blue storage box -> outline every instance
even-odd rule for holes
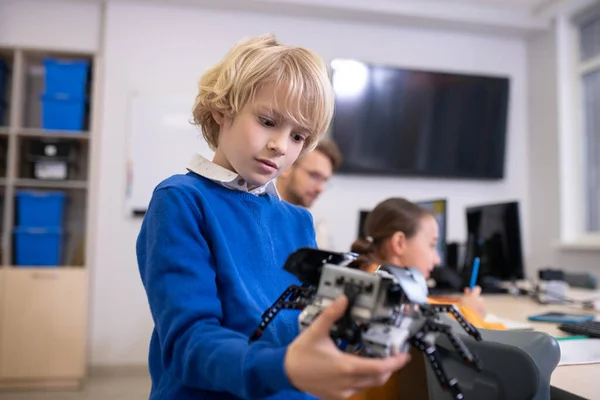
[[[62,230],[59,228],[41,228],[19,227],[14,229],[15,247],[15,264],[21,266],[56,266],[60,264],[60,260],[62,249]]]
[[[4,125],[8,125],[4,123],[5,119],[5,114],[7,107],[6,108],[6,103],[2,100],[0,98],[0,126]]]
[[[88,77],[89,61],[85,60],[68,60],[49,58],[44,59],[45,75],[45,93],[54,95],[59,94],[80,98],[85,97]]]
[[[3,60],[0,60],[0,103],[5,102],[6,100],[6,90],[8,82],[8,68],[6,64]]]
[[[22,227],[34,227],[57,228],[62,226],[64,204],[65,196],[64,192],[53,192],[31,191],[20,190],[16,192],[17,204],[17,226]]]
[[[84,99],[60,95],[54,95],[46,94],[42,96],[42,128],[54,130],[74,130],[79,131],[83,129],[86,103]]]

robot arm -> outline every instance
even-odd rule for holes
[[[466,332],[477,340],[482,340],[478,330],[467,322],[453,305],[427,305],[427,284],[419,271],[413,268],[402,268],[388,264],[382,265],[375,274],[349,268],[348,264],[356,258],[353,253],[335,253],[312,249],[300,249],[289,257],[283,268],[300,278],[303,286],[291,285],[263,315],[257,330],[249,341],[257,340],[263,331],[280,310],[287,309],[302,310],[299,316],[299,326],[301,331],[307,328],[323,310],[342,294],[348,296],[349,304],[344,315],[332,328],[331,337],[343,351],[354,352],[361,347],[361,355],[367,357],[386,357],[402,352],[407,352],[410,345],[425,353],[442,388],[449,391],[455,399],[463,399],[463,395],[456,379],[448,377],[444,370],[435,345],[435,337],[439,334],[446,335],[464,362],[480,372],[481,366],[479,361],[450,327],[440,322],[437,317],[439,313],[451,313]]]

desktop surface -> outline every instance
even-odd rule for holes
[[[559,324],[529,321],[527,320],[528,316],[550,311],[556,311],[586,313],[587,312],[574,306],[553,304],[547,305],[538,304],[532,298],[507,295],[498,296],[494,295],[484,295],[488,312],[502,318],[518,321],[527,322],[533,326],[535,330],[547,333],[555,337],[565,337],[570,335],[558,329]],[[551,385],[560,389],[587,399],[599,398],[600,388],[598,381],[600,374],[600,364],[591,364],[587,365],[576,365],[558,366],[552,374]],[[568,293],[569,297],[582,300],[591,298],[600,294],[598,291],[580,290],[571,289]],[[596,312],[596,318],[599,319],[600,314]]]

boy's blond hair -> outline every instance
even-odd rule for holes
[[[199,90],[193,109],[193,119],[195,124],[200,126],[204,137],[213,151],[218,145],[219,126],[211,113],[218,112],[230,117],[235,117],[245,105],[254,100],[255,96],[262,87],[272,84],[286,91],[285,104],[279,105],[278,111],[291,122],[308,131],[309,135],[305,143],[303,151],[312,150],[317,143],[320,136],[327,130],[333,114],[334,106],[334,94],[325,64],[321,58],[309,50],[300,47],[281,45],[272,34],[250,39],[239,43],[231,49],[222,61],[204,73],[199,82]]]

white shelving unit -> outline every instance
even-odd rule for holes
[[[88,296],[88,266],[86,254],[86,239],[90,237],[88,218],[89,213],[90,161],[95,134],[91,130],[93,126],[93,92],[89,93],[85,131],[49,131],[41,128],[41,105],[39,100],[44,88],[42,61],[46,57],[89,60],[91,80],[97,68],[97,58],[91,53],[40,50],[14,47],[0,47],[0,58],[6,62],[10,70],[7,94],[8,106],[7,117],[0,121],[0,227],[1,242],[0,291],[0,389],[31,388],[75,388],[81,385],[85,376]],[[60,265],[55,267],[15,266],[14,236],[16,204],[16,192],[21,189],[47,191],[61,190],[66,194],[63,229],[65,237]],[[26,157],[29,144],[47,138],[72,144],[78,149],[67,180],[41,180],[33,178],[31,164]],[[96,85],[90,85],[91,92]]]

